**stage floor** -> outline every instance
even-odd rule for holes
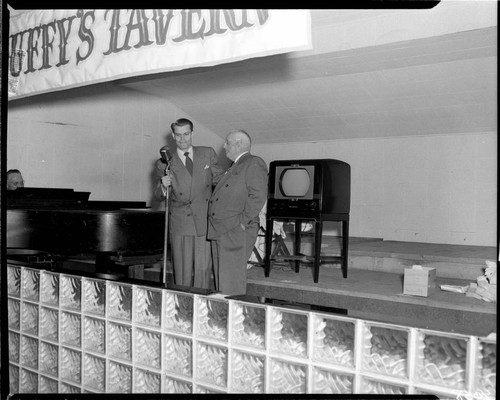
[[[460,279],[449,277],[449,268],[445,270],[445,276],[437,276],[437,288],[429,297],[403,295],[403,277],[404,265],[389,272],[375,270],[369,266],[365,269],[351,267],[352,261],[358,257],[360,261],[366,256],[389,260],[394,264],[399,259],[408,266],[415,260],[424,260],[428,263],[445,263],[450,265],[470,263],[478,272],[486,259],[495,261],[496,248],[489,247],[442,245],[402,242],[389,242],[378,240],[356,240],[350,245],[348,277],[343,279],[340,266],[321,265],[318,284],[313,282],[313,271],[309,264],[301,264],[299,273],[294,272],[287,263],[274,264],[269,277],[265,277],[263,266],[256,265],[247,271],[247,295],[276,299],[295,303],[310,304],[344,310],[348,316],[436,330],[482,336],[496,331],[496,303],[491,303],[459,293],[447,292],[440,289],[441,284],[465,286],[475,281],[477,275],[471,274],[474,279]]]
[[[286,262],[276,263],[267,278],[262,266],[256,265],[247,271],[247,296],[256,299],[270,299],[297,304],[318,306],[337,310],[352,317],[422,328],[484,337],[496,330],[496,303],[491,303],[459,293],[440,291],[440,284],[465,286],[476,281],[477,277],[484,273],[485,260],[497,260],[497,249],[493,247],[418,243],[410,242],[384,241],[380,239],[350,238],[349,247],[349,265],[347,278],[343,278],[339,265],[321,265],[318,283],[314,283],[311,264],[301,264],[299,273],[295,273]],[[409,296],[403,294],[403,270],[414,264],[437,268],[437,289],[428,297]],[[341,248],[334,238],[324,238],[322,249],[327,253],[334,253]],[[161,265],[149,270],[153,280],[161,280]],[[167,277],[171,279],[171,267],[168,262]],[[290,235],[285,242],[291,250]]]

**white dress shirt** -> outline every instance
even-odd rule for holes
[[[191,147],[187,150],[182,150],[177,148],[177,153],[182,162],[186,165],[186,157],[184,154],[185,152],[189,152],[189,156],[193,161],[193,148]]]
[[[248,151],[246,151],[237,156],[233,163],[233,164],[237,162],[244,154],[248,153]]]

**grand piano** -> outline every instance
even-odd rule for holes
[[[80,192],[64,188],[30,188],[26,187],[7,192],[7,259],[25,262],[32,260],[50,259],[52,269],[57,267],[78,269],[79,263],[83,270],[113,278],[127,277],[127,259],[139,264],[161,259],[164,251],[165,215],[164,211],[151,211],[144,202],[122,201],[88,201],[90,192]]]

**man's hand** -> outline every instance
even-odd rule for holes
[[[162,185],[166,188],[172,184],[172,179],[169,173],[168,174],[162,177],[161,180]]]

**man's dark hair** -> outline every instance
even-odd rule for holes
[[[16,169],[11,169],[6,172],[7,178],[10,174],[14,173],[18,173],[21,174],[20,170]]]
[[[171,128],[172,132],[174,132],[174,128],[175,126],[179,127],[187,125],[191,126],[190,127],[191,131],[193,131],[193,123],[188,119],[184,118],[180,118],[171,124]]]

